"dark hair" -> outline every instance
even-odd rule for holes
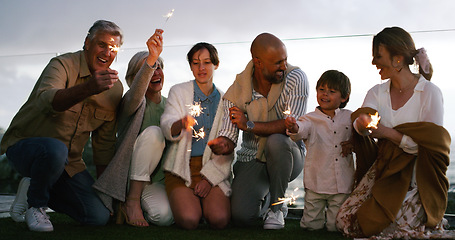
[[[196,44],[190,49],[190,50],[187,55],[187,59],[190,65],[191,65],[193,56],[196,52],[204,48],[208,50],[210,55],[210,59],[213,64],[217,66],[219,65],[219,62],[218,53],[215,47],[211,44],[205,42],[201,42]]]
[[[411,36],[408,32],[403,29],[399,27],[387,27],[373,37],[373,55],[378,52],[379,46],[382,45],[385,47],[390,54],[390,57],[399,56],[404,56],[404,64],[410,65],[414,64],[414,58],[418,52],[416,49],[415,44]],[[426,79],[430,80],[432,76],[433,70],[430,63],[430,73],[425,74],[423,70],[420,66],[419,71]]]
[[[341,103],[339,107],[340,108],[344,108],[349,101],[349,98],[351,90],[351,86],[349,78],[346,75],[339,71],[335,70],[329,70],[325,72],[324,72],[321,76],[317,82],[316,88],[317,90],[320,86],[327,85],[328,88],[331,88],[340,91],[341,95],[342,98],[346,98],[346,101]]]
[[[124,44],[123,43],[123,33],[119,26],[118,26],[114,23],[110,21],[104,20],[97,20],[91,27],[88,31],[86,38],[90,40],[90,41],[94,39],[98,32],[105,32],[110,34],[114,36],[120,36],[120,45]],[[85,50],[85,46],[84,44],[84,48]]]

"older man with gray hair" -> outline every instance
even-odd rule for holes
[[[123,87],[118,77],[118,72],[109,68],[116,56],[123,39],[122,31],[114,22],[99,20],[92,25],[85,39],[83,50],[58,56],[52,59],[43,71],[28,99],[13,119],[1,142],[1,154],[6,153],[7,157],[14,168],[25,177],[20,187],[11,211],[14,220],[26,222],[30,230],[44,232],[54,231],[46,211],[47,207],[66,214],[83,224],[92,225],[105,225],[110,217],[110,213],[92,188],[94,180],[87,170],[81,154],[91,135],[94,161],[99,175],[114,156],[116,139],[116,112],[123,93]]]

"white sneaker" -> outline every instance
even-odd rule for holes
[[[266,229],[280,229],[284,228],[285,223],[284,219],[284,215],[281,209],[275,212],[274,212],[269,208],[267,212],[264,216],[264,223],[263,228]]]
[[[25,177],[23,178],[22,178],[19,184],[16,196],[11,206],[10,211],[10,215],[12,219],[16,222],[24,222],[25,220],[25,213],[28,208],[27,197],[27,192],[29,188],[30,183],[30,179],[29,177]]]
[[[53,226],[46,212],[46,208],[42,207],[41,208],[37,208],[31,207],[26,211],[25,215],[25,219],[28,226],[31,231],[45,232],[49,232],[53,231]]]
[[[286,218],[288,214],[288,207],[286,203],[283,203],[281,209],[281,210],[283,213],[283,218]]]

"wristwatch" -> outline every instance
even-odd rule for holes
[[[247,121],[246,125],[247,127],[247,131],[252,131],[252,129],[253,129],[255,125],[254,122],[250,121]]]

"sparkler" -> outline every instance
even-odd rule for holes
[[[282,113],[285,114],[286,118],[290,116],[291,114],[291,112],[289,108],[287,109]]]
[[[197,131],[193,128],[192,127],[193,131],[193,137],[197,139],[196,141],[198,141],[204,138],[205,136],[204,128],[203,126],[200,130],[199,128],[199,131]]]
[[[109,45],[109,47],[110,51],[114,52],[118,52],[120,48],[120,47],[115,44],[113,45]],[[114,40],[116,39],[112,38],[111,37],[110,42],[114,43],[116,41]]]
[[[192,117],[196,117],[200,116],[203,112],[203,108],[199,102],[196,102],[196,103],[192,105],[188,105],[190,110],[190,113],[189,113]],[[200,128],[199,131],[197,131],[192,127],[191,127],[193,131],[193,137],[197,139],[196,141],[200,141],[199,140],[204,138],[205,136],[204,127]],[[195,119],[195,125],[199,124],[198,123]]]
[[[289,205],[291,205],[295,204],[296,200],[299,196],[300,195],[294,196],[293,192],[290,197],[278,198],[278,201],[270,205],[276,205],[289,202]],[[297,188],[295,188],[294,191],[295,192],[299,189]]]
[[[120,49],[121,48],[116,45],[112,45],[114,46],[109,46],[110,50],[113,52],[118,52]]]
[[[203,113],[203,109],[198,101],[197,103],[196,103],[192,105],[188,105],[190,110],[190,115],[194,117],[198,117],[199,116]]]
[[[113,52],[118,53],[120,49],[120,47],[114,44],[115,45],[109,45],[109,48],[111,52]],[[110,41],[113,42],[116,40],[113,38],[111,38]],[[117,61],[117,56],[116,54],[115,60]]]
[[[288,117],[291,116],[291,110],[289,106],[290,105],[286,105],[286,109],[283,113],[285,116],[286,119]]]
[[[376,112],[375,115],[371,115],[370,113],[371,121],[367,126],[366,128],[371,128],[375,129],[379,128],[377,126],[379,122],[379,121],[381,118],[378,114],[378,112]],[[369,130],[370,132],[371,134],[371,130]]]
[[[164,27],[168,21],[170,17],[171,18],[172,17],[174,13],[174,9],[173,8],[170,12],[165,15],[162,16],[166,18],[166,19],[164,23],[162,28],[160,29],[164,29]]]

